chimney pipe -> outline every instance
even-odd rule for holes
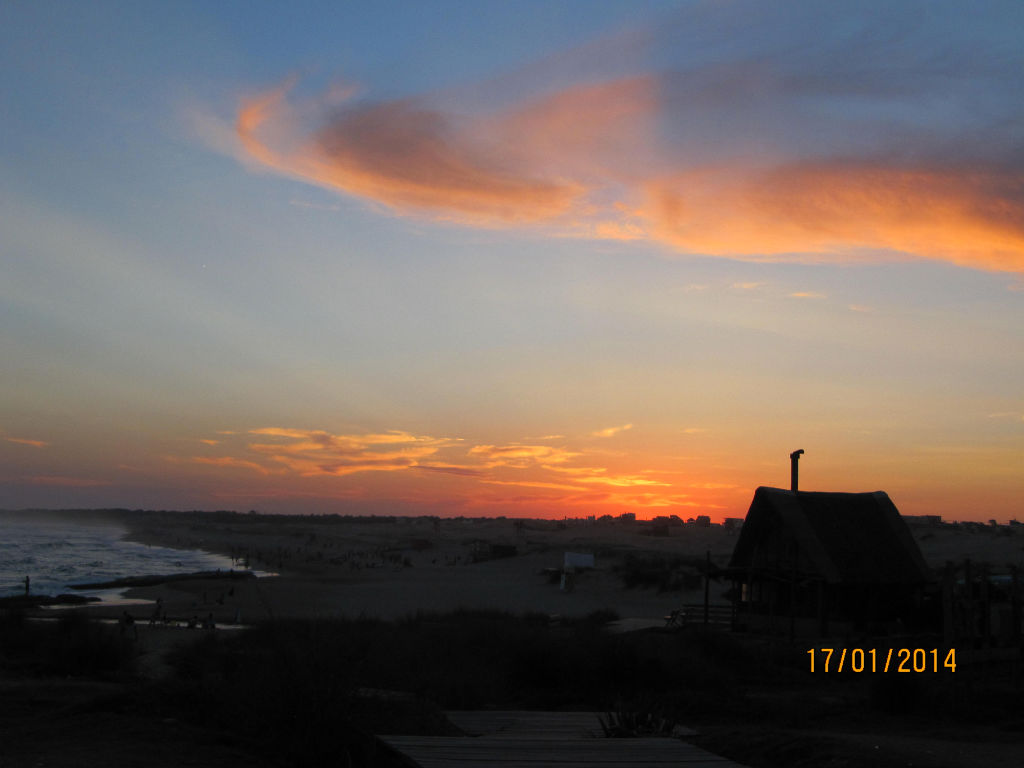
[[[800,455],[806,452],[802,449],[798,449],[790,454],[791,464],[791,489],[794,493],[798,491],[798,466]]]

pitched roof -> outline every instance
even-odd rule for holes
[[[734,551],[730,567],[742,568],[754,565],[754,556],[759,544],[775,534],[796,541],[802,564],[806,562],[829,583],[893,584],[928,582],[933,578],[909,530],[886,493],[879,491],[868,493],[830,493],[794,491],[760,486],[756,491]]]

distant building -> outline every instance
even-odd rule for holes
[[[942,523],[942,519],[941,515],[901,515],[902,519],[911,527],[939,527]]]
[[[753,627],[769,626],[803,633],[826,632],[829,622],[844,622],[852,628],[866,628],[881,622],[911,622],[920,610],[924,587],[934,580],[906,523],[886,493],[818,493],[761,487],[756,490],[733,553],[727,574],[733,579],[737,624]]]
[[[699,527],[710,527],[711,523],[710,517],[707,515],[698,515],[695,520],[695,525]]]
[[[729,531],[739,531],[744,523],[744,518],[724,518],[723,523],[724,528]]]

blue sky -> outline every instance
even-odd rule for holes
[[[810,490],[888,490],[904,512],[968,519],[1019,517],[1023,442],[1024,206],[1018,78],[1024,56],[1020,5],[893,3],[852,7],[801,3],[405,3],[365,4],[10,3],[0,8],[0,232],[0,350],[0,507],[108,506],[462,514],[743,514],[756,485],[785,485],[789,450],[805,448],[804,485]]]

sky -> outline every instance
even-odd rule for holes
[[[789,487],[789,452],[802,447],[801,490],[886,491],[904,514],[938,514],[956,520],[1024,519],[1024,153],[1024,4],[1009,2],[556,1],[56,3],[0,2],[0,508],[113,507],[315,513],[552,517],[602,515],[743,517],[757,486]]]

